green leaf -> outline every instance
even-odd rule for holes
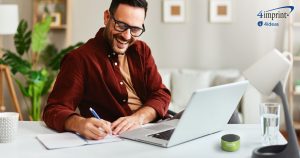
[[[25,20],[21,20],[18,26],[17,31],[17,32],[14,37],[14,41],[17,52],[20,56],[21,56],[29,50],[31,42],[31,31],[27,31],[28,25],[26,21]]]
[[[52,58],[56,56],[58,53],[58,51],[56,47],[52,44],[48,45],[42,52],[40,58],[41,56],[41,62],[44,63],[45,63],[45,65],[51,64],[50,63]]]
[[[42,95],[43,95],[47,94],[52,85],[52,84],[54,80],[54,76],[49,76],[46,82],[45,83],[44,87],[42,91]]]
[[[47,16],[42,22],[38,23],[35,24],[34,27],[32,34],[32,41],[31,45],[32,51],[36,53],[40,53],[44,50],[47,45],[47,40],[48,34],[50,27],[51,21],[51,17],[49,16]]]
[[[82,42],[78,42],[77,44],[70,46],[60,51],[57,55],[52,58],[50,62],[47,66],[51,68],[51,69],[55,71],[59,70],[60,66],[60,63],[64,56],[71,51],[79,47],[83,44]]]
[[[15,74],[18,72],[24,75],[28,74],[31,70],[32,65],[27,61],[22,59],[20,56],[18,56],[14,53],[8,50],[5,50],[5,53],[2,58],[6,65],[9,65],[11,68],[12,73]]]
[[[48,71],[45,69],[40,69],[42,70],[35,71],[31,71],[28,75],[28,84],[33,84],[35,86],[39,86],[41,88],[41,92],[45,83],[48,79]]]
[[[41,77],[41,76],[38,71],[31,71],[28,75],[28,80],[29,84],[36,83],[34,82],[39,82]]]
[[[28,93],[31,98],[33,95],[33,85],[31,84],[29,84],[28,89]]]
[[[34,88],[35,93],[39,95],[40,98],[41,96],[41,95],[44,85],[45,82],[41,81],[40,82],[36,82],[32,85],[34,85],[33,89]]]
[[[33,90],[41,95],[47,94],[47,93],[51,86],[53,81],[54,81],[54,77],[53,75],[49,76],[49,74],[47,70],[46,69],[42,69],[38,71],[32,71],[29,76],[28,84],[34,86],[32,90]]]
[[[29,97],[30,97],[30,95],[28,91],[28,88],[25,88],[20,81],[15,78],[15,80],[19,88],[24,96]]]
[[[3,58],[0,58],[0,64],[3,65],[7,65],[7,64]],[[2,51],[3,51],[3,50],[2,49]]]

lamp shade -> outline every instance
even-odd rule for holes
[[[280,82],[284,85],[285,85],[288,77],[288,75],[292,65],[292,58],[290,54],[288,53],[281,54],[278,50],[274,49],[263,57],[250,67],[242,73],[249,81],[252,85],[262,93],[266,95],[268,95],[272,93],[272,91],[276,85]],[[289,56],[291,60],[288,59]]]
[[[0,4],[0,34],[3,35],[15,34],[16,32],[19,20],[18,15],[18,6],[16,5],[4,4]]]

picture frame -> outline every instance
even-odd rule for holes
[[[50,15],[51,19],[51,23],[50,26],[53,27],[57,27],[62,25],[61,14],[57,12],[53,12],[55,13],[45,14],[43,14],[43,19],[46,18],[47,15]]]
[[[177,23],[184,22],[185,20],[185,0],[164,0],[163,3],[163,21],[167,23]]]
[[[232,1],[230,0],[210,0],[210,14],[209,21],[212,23],[228,23],[232,22]]]
[[[51,18],[51,26],[61,26],[61,14],[57,12],[52,13],[50,14]]]

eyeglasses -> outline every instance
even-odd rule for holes
[[[142,27],[144,28],[137,27],[135,26],[131,26],[121,21],[116,20],[114,16],[112,16],[112,20],[113,19],[115,24],[114,26],[115,30],[120,31],[118,32],[123,32],[127,30],[128,29],[130,29],[130,34],[134,37],[138,37],[142,35],[143,33],[144,31],[145,33],[145,27],[143,23]]]

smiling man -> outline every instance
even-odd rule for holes
[[[117,134],[139,127],[143,124],[163,118],[166,114],[170,100],[170,91],[163,85],[149,47],[143,41],[137,40],[145,31],[144,21],[147,13],[147,4],[146,0],[112,0],[109,10],[104,11],[104,22],[105,26],[99,30],[95,37],[91,39],[84,45],[65,56],[61,64],[61,69],[52,92],[49,97],[43,115],[43,119],[48,126],[58,131],[71,131],[79,133],[89,139],[103,139],[108,133]],[[94,118],[89,110],[91,106],[99,115],[101,119]],[[75,113],[77,107],[81,113]]]

